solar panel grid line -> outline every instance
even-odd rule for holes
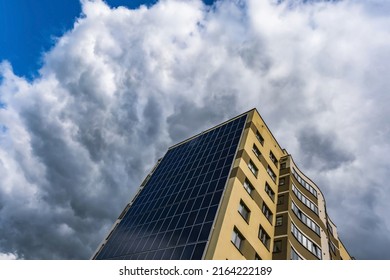
[[[117,258],[126,259],[201,259],[210,234],[214,220],[222,195],[244,125],[245,120],[239,118],[169,150],[155,170],[153,174],[123,219],[115,232],[97,257],[97,259],[113,259]]]

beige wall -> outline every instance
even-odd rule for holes
[[[240,143],[239,152],[233,167],[236,171],[232,174],[238,177],[230,180],[221,204],[220,213],[217,219],[215,227],[206,256],[207,259],[244,259],[246,255],[253,259],[256,252],[262,259],[272,259],[274,229],[276,213],[277,185],[268,174],[266,170],[268,164],[277,175],[279,172],[278,167],[273,163],[269,157],[270,150],[279,159],[284,153],[256,111],[252,111],[249,115],[246,127]],[[238,229],[245,238],[246,245],[240,253],[230,240],[234,226]],[[251,211],[248,223],[242,218],[238,211],[239,204],[241,199]],[[270,237],[269,246],[269,250],[265,247],[258,237],[260,224]],[[243,187],[243,183],[244,178],[248,179],[256,190],[251,197]],[[271,223],[262,212],[262,205],[264,202],[273,214]],[[258,169],[257,177],[249,170],[248,165],[250,159]],[[266,181],[275,194],[272,200],[265,190]],[[252,148],[254,143],[263,155],[259,158],[253,153]],[[258,130],[264,139],[264,145],[262,145],[256,137],[256,130]]]
[[[231,175],[224,193],[209,244],[204,259],[254,259],[256,253],[263,259],[290,259],[291,247],[304,259],[318,259],[301,244],[291,233],[291,221],[295,224],[304,235],[321,248],[322,254],[322,259],[347,259],[351,258],[342,243],[338,241],[337,229],[327,216],[325,199],[319,188],[298,169],[291,157],[278,143],[256,110],[251,110],[248,114],[246,126],[241,138],[236,158],[233,165]],[[292,199],[296,205],[320,227],[320,237],[303,223],[299,219],[290,208]],[[293,183],[301,192],[317,206],[319,211],[318,216],[297,199],[291,188]],[[292,175],[291,167],[295,168],[299,175],[317,191],[317,197],[315,197],[300,184]],[[245,239],[243,247],[239,251],[231,241],[232,232],[234,228],[238,229]],[[249,222],[245,221],[238,211],[240,201],[243,201],[250,210]],[[270,237],[268,250],[263,244],[258,237],[260,224]],[[249,179],[255,190],[250,196],[243,187],[244,178]],[[273,214],[271,222],[267,220],[261,210],[264,202]],[[273,253],[274,240],[280,241],[282,245],[282,250]],[[329,239],[336,245],[336,254],[329,255]],[[259,169],[256,177],[248,167],[249,160]],[[265,188],[266,181],[275,194],[273,199],[266,193]],[[275,228],[276,216],[283,216],[283,225]],[[273,170],[277,180],[273,181],[267,171],[268,166]],[[271,150],[279,162],[276,166],[269,156]],[[285,198],[282,204],[277,205],[279,191]],[[258,158],[252,150],[254,144],[262,155]],[[265,140],[262,145],[256,136],[257,130]],[[282,157],[287,168],[280,170],[280,161]],[[334,234],[330,235],[327,226],[327,221],[332,226]],[[285,184],[279,187],[279,181],[281,177],[285,178]]]

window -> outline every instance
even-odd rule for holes
[[[286,163],[284,162],[285,163],[281,163],[280,167],[281,169],[285,169],[286,167]]]
[[[280,205],[284,203],[284,195],[279,195],[278,198],[277,205]]]
[[[297,227],[292,223],[291,224],[291,231],[294,236],[301,244],[303,246],[307,249],[319,259],[322,259],[322,253],[320,248],[312,241],[299,231]]]
[[[274,197],[275,193],[274,192],[271,188],[267,182],[266,181],[265,187],[265,191],[272,200],[273,201],[274,201]]]
[[[306,215],[292,202],[291,208],[295,214],[301,221],[303,223],[312,230],[319,236],[320,236],[320,229],[318,225],[310,218]]]
[[[261,225],[260,224],[259,233],[259,237],[260,241],[264,244],[267,249],[269,250],[270,237],[269,236]]]
[[[239,212],[246,222],[249,222],[250,211],[249,209],[241,199],[240,203],[238,211],[239,211]]]
[[[276,226],[278,227],[282,225],[283,225],[283,216],[276,216]]]
[[[333,237],[333,229],[329,223],[327,221],[327,228],[328,230],[331,234]]]
[[[280,178],[279,181],[279,185],[281,186],[285,184],[285,178]]]
[[[280,240],[276,241],[274,243],[273,253],[278,253],[282,251],[282,241]]]
[[[303,179],[301,177],[296,171],[293,167],[292,172],[297,181],[305,188],[316,197],[317,197],[317,191],[309,184]]]
[[[329,247],[330,247],[332,252],[334,253],[332,254],[336,254],[336,248],[332,241],[329,242]]]
[[[264,145],[264,139],[258,131],[256,133],[256,137],[259,141],[261,145]]]
[[[318,215],[318,207],[310,200],[304,195],[300,192],[294,184],[292,184],[292,190],[298,199],[315,213]]]
[[[248,164],[248,167],[257,178],[258,170],[258,169],[251,160],[250,160]]]
[[[291,250],[291,260],[303,260],[303,258],[298,255],[298,254],[292,247]]]
[[[260,158],[261,154],[260,150],[259,150],[255,144],[253,144],[253,146],[252,150],[254,154],[255,154],[257,158]]]
[[[263,201],[262,212],[271,224],[272,224],[272,219],[273,215],[271,211],[265,203]]]
[[[234,229],[232,234],[232,238],[231,240],[234,245],[235,245],[238,250],[242,250],[241,249],[243,245],[244,238],[240,232],[235,228]]]
[[[283,223],[283,216],[277,216],[276,219],[276,226],[281,226]]]
[[[250,183],[248,179],[245,179],[244,183],[243,184],[244,189],[249,193],[247,194],[251,194],[254,189],[254,188],[251,183]]]
[[[274,154],[272,152],[271,150],[269,156],[271,160],[275,165],[277,168],[278,164],[278,161]]]
[[[267,167],[267,172],[275,183],[276,180],[276,176],[272,169],[268,166]]]

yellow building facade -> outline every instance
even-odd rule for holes
[[[115,223],[112,229],[94,254],[93,259],[198,259],[231,260],[331,260],[351,259],[350,255],[340,240],[336,226],[327,214],[325,199],[320,189],[297,166],[290,155],[278,143],[255,108],[245,113],[171,147],[146,178],[135,196],[125,208]]]
[[[339,239],[336,226],[327,215],[325,200],[321,191],[312,181],[301,172],[285,149],[280,146],[255,108],[248,113],[248,117],[234,165],[221,206],[214,231],[209,244],[205,258],[222,260],[229,259],[237,260],[242,259],[284,260],[288,259],[327,260],[351,259],[350,255]]]

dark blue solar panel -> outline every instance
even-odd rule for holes
[[[237,119],[173,148],[168,151],[155,171],[128,211],[96,258],[102,259],[201,259],[210,234],[212,226],[231,167],[237,147],[246,119],[246,115]]]

